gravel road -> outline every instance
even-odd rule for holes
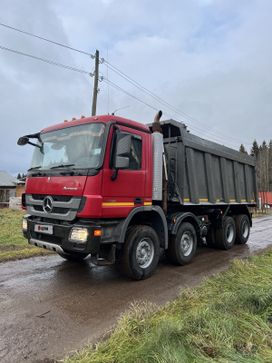
[[[231,260],[238,257],[242,258],[261,251],[272,245],[272,216],[255,219],[249,242],[244,246],[235,246],[231,251],[221,251],[204,248],[199,249],[196,257],[190,265],[183,267],[172,266],[165,261],[160,263],[156,272],[150,279],[138,282],[130,281],[118,274],[113,267],[96,267],[87,259],[83,264],[79,265],[67,262],[58,256],[39,257],[0,264],[0,362],[50,362],[63,357],[70,352],[81,347],[88,342],[93,342],[114,325],[117,319],[128,307],[134,300],[146,300],[159,304],[163,304],[176,296],[182,288],[196,285],[206,276],[214,274],[227,268]]]

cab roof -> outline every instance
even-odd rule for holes
[[[108,123],[114,123],[123,124],[130,127],[138,129],[144,132],[150,132],[148,126],[145,125],[139,122],[133,121],[128,119],[113,115],[100,115],[102,116],[83,117],[79,119],[69,121],[65,121],[63,122],[43,129],[41,132],[47,132],[54,131],[65,128],[75,126],[86,124],[94,122],[99,123],[97,122]]]

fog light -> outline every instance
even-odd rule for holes
[[[88,236],[88,232],[87,228],[73,227],[70,233],[70,235],[69,240],[73,242],[77,242],[84,243],[87,241]]]
[[[23,218],[22,223],[22,227],[23,231],[27,231],[28,224],[27,223],[27,219],[25,218]]]

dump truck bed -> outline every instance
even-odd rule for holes
[[[216,143],[201,138],[189,132],[184,124],[173,120],[169,120],[161,123],[164,137],[164,145],[167,157],[167,161],[169,178],[168,188],[169,192],[169,201],[184,204],[244,204],[255,207],[257,199],[256,173],[255,170],[255,159],[248,155]]]

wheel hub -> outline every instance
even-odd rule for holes
[[[154,256],[154,246],[152,240],[148,238],[145,238],[139,241],[136,251],[136,260],[138,264],[141,268],[146,268],[150,266],[153,260]]]
[[[228,243],[231,243],[233,241],[234,233],[234,229],[232,225],[230,224],[229,224],[226,229],[226,238]]]
[[[241,227],[243,237],[246,239],[248,237],[249,231],[249,226],[247,222],[248,221],[244,221],[242,225],[242,229]]]
[[[180,244],[181,250],[184,256],[186,256],[186,257],[190,255],[193,249],[194,242],[192,234],[189,232],[184,232],[181,238]]]

